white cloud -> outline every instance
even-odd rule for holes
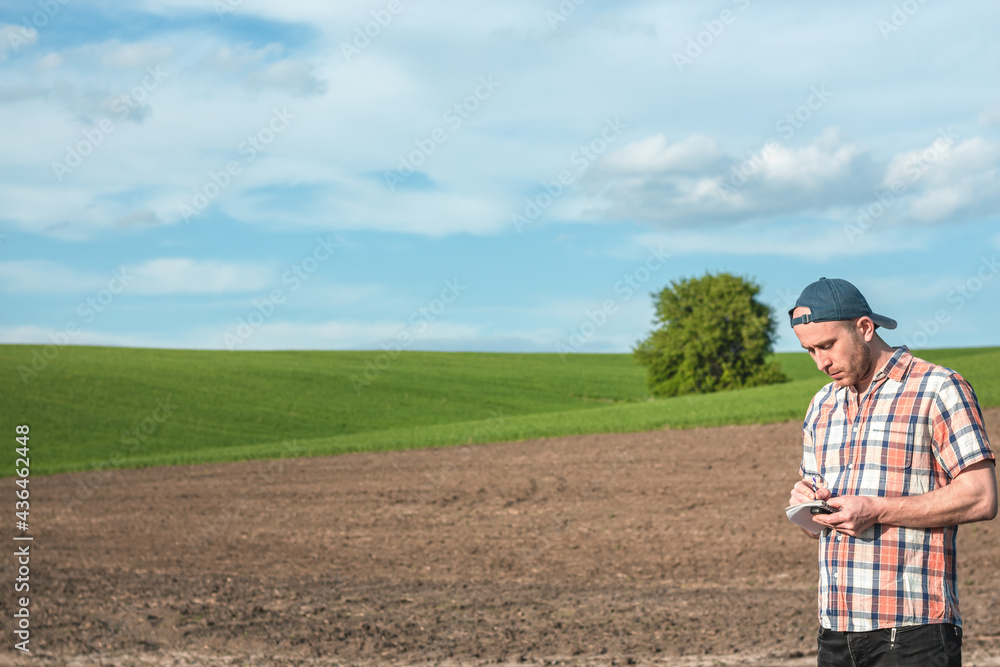
[[[99,42],[91,42],[52,51],[39,59],[40,69],[51,69],[53,65],[65,65],[79,70],[84,85],[91,85],[124,76],[132,78],[146,68],[164,64],[180,55],[185,58],[192,49],[205,49],[206,43],[205,39],[197,40],[192,34],[177,33],[169,43],[152,41],[125,42],[115,39]]]
[[[238,349],[252,350],[291,349],[371,350],[373,354],[382,353],[388,348],[396,349],[395,343],[404,350],[462,350],[557,351],[557,345],[562,344],[560,350],[575,349],[570,343],[571,327],[579,325],[578,321],[568,322],[565,327],[541,327],[533,329],[488,330],[480,325],[439,321],[430,324],[420,332],[402,323],[344,321],[331,321],[314,324],[287,322],[264,323]],[[609,327],[587,337],[578,352],[626,352],[638,337],[630,331],[613,330]],[[222,335],[217,332],[203,332],[202,337],[214,339],[208,347],[224,348]],[[411,333],[412,339],[400,339],[403,333]],[[405,344],[399,345],[399,340],[408,340]]]
[[[85,330],[78,327],[73,328],[71,334],[62,329],[53,329],[32,325],[24,325],[10,327],[0,326],[0,344],[57,344],[88,345],[134,347],[155,347],[159,348],[184,347],[176,342],[140,334],[119,334]]]
[[[36,63],[36,68],[40,71],[45,71],[55,69],[63,65],[65,61],[62,55],[55,53],[48,53],[40,58]]]
[[[102,288],[108,279],[92,273],[82,272],[56,262],[42,260],[0,261],[0,290],[10,293],[23,294],[59,294],[69,292],[87,292]]]
[[[860,235],[850,234],[846,225],[833,221],[821,220],[813,223],[779,224],[769,223],[753,223],[735,224],[726,228],[725,233],[720,234],[717,228],[689,228],[649,232],[632,238],[641,247],[663,247],[678,257],[687,254],[746,256],[765,255],[824,261],[855,255],[885,255],[890,251],[896,253],[926,248],[929,242],[929,234],[911,230],[903,237],[895,229],[875,226]]]
[[[766,156],[761,171],[762,178],[779,185],[817,191],[831,185],[837,186],[850,178],[852,171],[867,154],[867,149],[857,144],[848,142],[838,130],[829,127],[815,142],[809,145],[796,148],[790,148],[779,144]]]
[[[26,76],[27,72],[20,72],[21,76],[10,76],[11,84],[0,89],[0,105],[39,100],[50,107],[55,107],[66,111],[75,122],[86,127],[98,125],[102,120],[142,122],[151,110],[148,102],[161,82],[149,72],[163,76],[163,69],[150,67],[136,71],[132,66],[108,76],[108,69],[95,66],[95,70],[101,72],[101,76],[97,76],[81,67],[80,52],[87,49],[78,49],[66,53],[49,53],[36,62],[33,76]],[[60,121],[48,134],[56,133],[66,124]],[[95,60],[88,57],[84,62]],[[67,58],[72,65],[67,66]],[[63,78],[68,74],[71,78]]]
[[[959,216],[991,215],[1000,201],[1000,145],[977,136],[960,142],[941,136],[926,148],[903,152],[893,157],[887,168],[883,188],[901,190],[909,195],[908,216],[917,221],[931,223],[952,220]]]
[[[723,155],[718,141],[712,138],[696,135],[671,144],[664,135],[659,134],[630,143],[609,155],[605,163],[609,169],[623,173],[662,172],[688,172],[701,173],[714,166]]]
[[[936,185],[946,184],[956,179],[995,168],[1000,160],[1000,145],[980,137],[975,137],[962,141],[940,137],[927,147],[903,152],[893,157],[887,168],[883,185],[887,186],[894,181],[905,182],[918,180]]]
[[[98,230],[109,230],[122,227],[126,223],[134,220],[135,209],[107,191],[94,191],[85,183],[79,183],[81,174],[73,173],[59,186],[59,197],[53,197],[51,187],[46,183],[25,183],[12,179],[0,184],[0,200],[4,201],[4,216],[22,229],[69,240],[84,240]],[[107,151],[102,145],[95,154],[84,162],[79,170],[86,171],[99,159],[98,154]],[[52,146],[52,157],[60,160],[64,159],[63,152]],[[110,144],[116,137],[110,134],[104,141]],[[56,184],[56,178],[51,176],[51,183]]]
[[[233,346],[233,350],[370,350],[373,356],[384,353],[384,345],[395,340],[405,328],[402,324],[347,321],[332,321],[312,324],[289,322],[265,323],[239,345]],[[85,330],[77,327],[71,336],[63,330],[30,325],[0,327],[0,344],[68,344],[173,349],[229,350],[224,329],[201,327],[165,336],[149,333],[120,334],[103,330]],[[554,328],[523,329],[487,332],[482,327],[465,324],[436,323],[409,344],[405,350],[472,351],[539,351],[556,352],[556,343],[566,343],[567,331]],[[602,333],[589,338],[578,352],[627,352],[638,337],[628,334],[606,335]]]
[[[241,75],[246,86],[254,90],[269,88],[286,90],[294,95],[303,96],[324,95],[328,86],[315,74],[316,64],[295,58],[284,57],[284,49],[280,44],[272,43],[258,49],[253,49],[243,45],[234,46],[226,45],[219,46],[203,60],[199,70],[203,72],[212,70]]]
[[[601,192],[590,199],[589,215],[595,219],[629,219],[683,226],[709,222],[791,214],[809,214],[864,201],[874,176],[868,149],[851,141],[835,128],[828,128],[810,144],[793,148],[774,142],[766,144],[745,160],[723,155],[713,139],[695,136],[669,146],[659,135],[635,142],[602,163],[599,176],[611,176],[611,181]],[[705,158],[696,158],[699,151],[705,151]]]
[[[250,72],[245,79],[248,86],[252,88],[283,88],[295,95],[304,96],[325,94],[327,88],[326,84],[315,76],[313,65],[306,62],[287,59],[268,64],[259,69]]]
[[[143,68],[161,63],[171,58],[174,54],[174,50],[171,46],[147,42],[126,43],[122,44],[115,39],[98,47],[102,52],[100,56],[101,65],[123,68]]]
[[[831,129],[814,138],[834,103],[755,164],[746,163],[738,146],[758,150],[774,120],[774,104],[800,104],[805,92],[779,80],[784,70],[752,86],[730,74],[719,78],[708,65],[752,31],[749,23],[728,33],[697,66],[706,72],[677,81],[677,91],[633,84],[650,76],[649,35],[639,36],[605,8],[582,7],[553,34],[539,5],[521,1],[492,6],[489,16],[463,10],[460,2],[403,11],[349,64],[338,47],[371,19],[371,8],[347,4],[241,2],[234,13],[220,18],[197,0],[151,0],[140,5],[154,13],[187,17],[200,8],[204,24],[149,36],[138,42],[104,41],[51,53],[38,61],[37,72],[5,68],[5,102],[19,102],[0,109],[7,132],[0,168],[13,176],[0,185],[5,217],[13,227],[63,238],[86,239],[98,233],[179,221],[179,207],[232,159],[243,169],[195,222],[228,215],[237,222],[271,226],[390,231],[431,235],[511,232],[510,215],[523,207],[524,195],[565,168],[569,154],[592,138],[602,119],[620,113],[629,126],[623,137],[545,212],[546,220],[564,222],[644,221],[675,227],[787,216],[834,219],[871,201],[884,171],[863,143]],[[933,220],[976,208],[989,181],[952,181],[933,191],[912,191],[910,197],[925,196],[918,215]],[[697,9],[685,10],[683,26],[668,5],[640,3],[628,7],[625,24],[654,22],[660,39],[682,44],[705,19]],[[116,128],[63,183],[48,178],[51,164],[84,139],[81,124],[109,117]],[[405,189],[390,193],[379,177],[442,125],[449,131]],[[110,103],[142,82],[141,64],[161,61],[171,74],[126,120],[110,112]],[[504,85],[456,130],[442,122],[442,113],[475,89],[477,77],[494,73]],[[249,163],[237,151],[243,140],[264,130],[271,109],[285,106],[296,116],[292,124]],[[717,88],[746,101],[746,124],[691,79],[717,77]],[[262,16],[253,36],[267,35],[267,21],[281,21],[268,43],[243,41],[233,17]],[[420,47],[431,40],[470,55],[453,63]],[[300,44],[283,43],[289,25],[316,39]],[[507,32],[544,35],[512,46]],[[308,199],[293,190],[304,182],[318,185]],[[862,126],[848,115],[840,120],[853,131]],[[833,100],[848,100],[847,83]],[[679,99],[701,100],[696,104],[676,104]]]
[[[220,294],[258,291],[273,286],[276,282],[275,271],[269,267],[247,264],[212,261],[201,261],[184,258],[160,258],[127,268],[134,277],[128,288],[129,293],[138,294]]]
[[[277,278],[272,268],[258,265],[212,261],[201,261],[184,258],[161,258],[147,261],[136,265],[121,267],[103,274],[91,271],[81,271],[57,262],[38,260],[0,262],[0,290],[12,293],[48,294],[84,293],[102,289],[113,283],[115,292],[152,295],[175,294],[209,294],[242,293],[263,290],[276,284]]]
[[[401,189],[391,193],[380,179],[361,179],[346,177],[343,181],[339,179],[321,188],[307,201],[296,201],[296,196],[262,198],[249,192],[257,182],[265,184],[271,175],[240,184],[245,196],[228,196],[218,204],[228,215],[246,222],[267,224],[276,219],[301,227],[347,230],[372,230],[441,236],[458,233],[489,234],[509,228],[512,209],[473,192]],[[285,173],[289,175],[307,165],[289,165]],[[281,166],[276,165],[273,178],[285,181],[280,176]]]
[[[564,211],[573,203],[580,215],[595,219],[631,219],[687,228],[705,222],[742,221],[792,215],[829,221],[834,227],[844,220],[854,220],[871,208],[872,218],[880,227],[893,227],[908,221],[936,223],[994,215],[1000,200],[1000,144],[978,137],[957,141],[948,129],[927,147],[899,152],[880,168],[864,146],[848,140],[836,128],[828,128],[812,142],[802,147],[771,143],[740,163],[730,158],[725,168],[719,169],[713,142],[692,137],[691,145],[704,145],[709,156],[701,170],[682,173],[677,167],[694,162],[677,158],[686,142],[669,145],[658,135],[633,143],[611,156],[601,165],[601,175],[613,176],[604,189],[569,202],[561,202]]]
[[[972,203],[973,193],[964,187],[957,185],[941,186],[929,189],[912,201],[910,212],[914,219],[924,222],[934,222],[947,219],[959,210]]]

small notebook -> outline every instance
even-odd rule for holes
[[[810,508],[817,507],[822,507],[826,505],[825,501],[817,500],[808,502],[802,503],[790,506],[785,508],[786,515],[790,521],[816,535],[828,527],[815,522]]]

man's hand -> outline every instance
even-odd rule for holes
[[[833,514],[822,514],[813,516],[816,522],[842,533],[854,537],[878,522],[878,516],[875,498],[864,496],[839,496],[829,500],[828,504],[838,509]]]
[[[790,494],[789,505],[797,504],[816,500],[824,500],[839,510],[832,514],[818,514],[813,517],[815,522],[854,537],[877,522],[876,508],[872,498],[861,496],[841,496],[834,498],[829,489],[821,487],[814,491],[811,483],[803,480],[795,484]],[[818,535],[803,529],[810,537],[818,537]]]
[[[790,494],[789,505],[794,505],[815,500],[826,500],[830,499],[832,495],[829,489],[820,487],[814,491],[811,483],[802,480],[795,484]]]
[[[796,483],[790,493],[789,505],[794,505],[815,500],[829,500],[832,494],[829,489],[820,487],[814,491],[812,484],[803,480]],[[813,533],[804,528],[800,528],[805,534],[814,539],[818,539],[820,533]]]

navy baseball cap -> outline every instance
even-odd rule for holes
[[[865,298],[854,285],[844,279],[828,279],[824,277],[806,287],[800,295],[793,308],[788,311],[792,327],[813,322],[819,322],[849,320],[866,316],[871,318],[874,323],[887,329],[895,329],[898,323],[890,318],[874,313]],[[809,307],[811,312],[796,318],[791,317],[797,307]]]

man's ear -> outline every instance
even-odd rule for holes
[[[871,318],[867,316],[863,316],[855,321],[855,327],[861,337],[867,342],[871,342],[876,334],[876,326]]]

